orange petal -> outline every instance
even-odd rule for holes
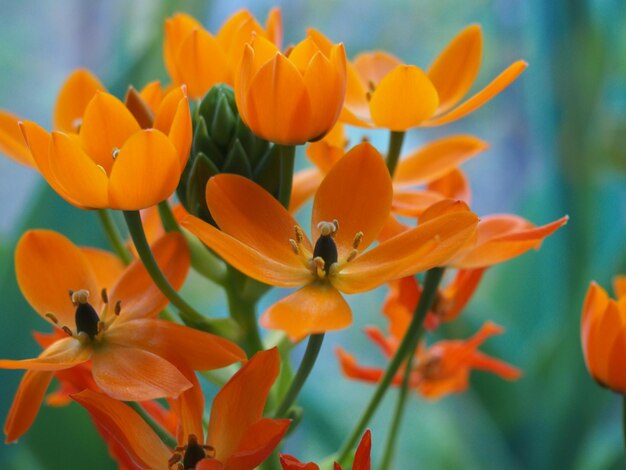
[[[392,212],[396,214],[408,217],[418,217],[427,209],[434,204],[447,198],[443,195],[433,191],[406,190],[394,188],[392,203]]]
[[[394,185],[417,185],[432,181],[442,177],[461,164],[489,147],[488,143],[469,135],[458,135],[444,138],[431,142],[400,161],[394,174]]]
[[[36,417],[44,397],[46,391],[53,377],[53,372],[47,371],[33,371],[29,370],[25,374],[21,381],[10,409],[7,416],[4,427],[4,431],[6,436],[5,443],[10,443],[15,442],[30,428]]]
[[[293,185],[289,207],[289,212],[294,213],[306,203],[310,197],[314,194],[322,180],[323,176],[318,169],[311,168],[296,173],[293,178]]]
[[[503,215],[497,216],[484,217],[478,224],[478,239],[475,246],[461,255],[453,261],[453,266],[461,268],[477,268],[489,266],[506,261],[522,254],[531,249],[538,249],[545,238],[566,224],[568,220],[567,216],[540,227],[535,227],[526,220],[516,216]]]
[[[64,83],[58,95],[53,114],[53,123],[54,129],[70,133],[77,133],[82,124],[83,119],[83,115],[87,106],[90,101],[98,91],[107,91],[95,75],[85,69],[78,69],[71,73]]]
[[[395,56],[384,51],[375,51],[358,54],[352,62],[363,83],[369,84],[375,88],[382,80],[389,73],[398,66],[402,65],[402,61]]]
[[[342,329],[350,325],[352,321],[352,315],[350,307],[340,293],[333,286],[326,282],[322,283],[315,282],[307,285],[270,306],[263,314],[260,321],[263,327],[285,331],[291,340],[295,342],[310,334],[322,333]]]
[[[142,99],[155,114],[162,100],[164,91],[159,81],[155,80],[147,84],[140,90],[139,94]]]
[[[352,470],[370,470],[371,466],[371,432],[368,428],[363,435],[355,454]]]
[[[269,392],[278,375],[280,364],[280,357],[277,349],[273,348],[266,351],[258,352],[226,383],[214,398],[208,428],[206,442],[216,449],[216,459],[225,462],[236,452],[239,444],[249,428],[261,418]]]
[[[419,125],[434,114],[439,102],[436,89],[424,72],[414,65],[400,65],[383,78],[371,96],[370,105],[371,116],[376,126],[389,129],[393,131],[405,131]]]
[[[194,370],[211,370],[228,366],[234,363],[246,361],[246,355],[237,345],[224,338],[170,322],[154,319],[143,319],[128,321],[121,324],[115,324],[107,333],[107,342],[136,347],[153,353],[176,364],[182,363]]]
[[[53,173],[50,163],[50,154],[49,152],[51,137],[49,133],[34,122],[27,121],[23,121],[19,123],[20,130],[30,150],[34,162],[42,175],[48,183],[56,192],[73,205],[80,206],[79,202],[69,195],[65,187],[61,184]]]
[[[149,352],[136,348],[124,347],[119,344],[104,344],[93,354],[92,367],[93,378],[102,391],[113,398],[124,401],[143,401],[166,397],[176,397],[192,385],[177,368],[161,357]]]
[[[266,21],[266,29],[268,38],[280,49],[282,47],[283,37],[283,28],[282,15],[281,11],[279,7],[273,7],[268,14]]]
[[[347,264],[332,280],[335,287],[346,293],[355,293],[370,290],[389,280],[407,276],[437,266],[442,266],[462,247],[475,236],[477,216],[470,212],[455,212],[438,217],[389,239]]]
[[[203,418],[205,404],[203,392],[194,371],[178,364],[179,369],[192,384],[192,387],[183,392],[178,398],[167,400],[170,405],[169,415],[173,415],[174,427],[173,434],[176,434],[178,442],[188,442],[189,435],[193,434],[201,439],[204,435]]]
[[[113,286],[124,270],[125,266],[117,256],[107,251],[99,249],[86,247],[81,247],[80,249],[87,262],[91,267],[95,276],[97,285],[109,289]]]
[[[457,35],[437,58],[428,71],[428,75],[438,92],[440,103],[437,112],[442,113],[449,109],[462,99],[471,87],[478,74],[482,57],[482,32],[479,25],[471,25]]]
[[[112,95],[102,92],[97,92],[86,107],[80,131],[80,140],[85,151],[97,164],[102,166],[109,175],[115,159],[115,153],[120,150],[130,136],[139,131],[140,127],[133,115],[122,102]]]
[[[191,215],[181,221],[181,225],[190,231],[225,260],[229,264],[251,277],[267,284],[282,287],[296,287],[305,284],[313,279],[312,273],[302,264],[298,266],[284,264],[273,259],[230,236],[201,220]]]
[[[103,208],[108,206],[108,199],[107,188],[108,180],[104,170],[95,163],[80,147],[77,141],[68,135],[54,131],[51,136],[50,153],[50,168],[53,176],[72,199],[67,202],[78,201],[81,207],[92,208]],[[60,196],[64,196],[64,192],[60,192]]]
[[[20,163],[34,168],[35,164],[30,149],[26,143],[18,124],[20,118],[10,113],[0,110],[0,152]]]
[[[169,128],[168,137],[178,152],[181,169],[185,167],[188,159],[192,141],[192,123],[188,100],[186,96],[179,100],[175,108],[172,122]]]
[[[120,300],[122,310],[118,321],[124,321],[155,316],[159,312],[168,304],[168,300],[156,286],[140,260],[135,260],[124,272],[109,292],[110,305],[114,305]],[[174,289],[179,289],[186,278],[190,264],[190,258],[185,239],[181,234],[170,232],[159,239],[152,247],[153,254],[161,270]]]
[[[110,175],[108,190],[111,207],[120,210],[137,210],[152,206],[168,198],[175,190],[179,180],[181,172],[180,160],[176,149],[165,135],[157,130],[143,130],[131,136],[120,150]]]
[[[429,183],[427,186],[427,190],[436,192],[450,199],[460,200],[469,204],[471,199],[471,192],[469,183],[464,173],[458,169],[454,169],[442,177]]]
[[[312,122],[312,105],[304,83],[303,78],[293,63],[281,54],[277,53],[272,60],[265,63],[251,80],[247,91],[246,110],[240,111],[246,123],[254,133],[266,139],[280,144],[289,145],[301,144],[318,137]]]
[[[618,275],[613,278],[613,287],[615,294],[618,299],[626,295],[626,276],[622,275]]]
[[[183,82],[178,69],[177,57],[180,47],[183,42],[191,33],[195,29],[202,29],[202,25],[197,20],[191,16],[183,13],[178,13],[165,21],[164,48],[164,62],[169,75],[174,83],[178,85],[182,84]]]
[[[129,454],[134,462],[142,468],[165,469],[168,461],[171,456],[171,452],[161,441],[157,435],[147,423],[133,410],[128,406],[105,395],[89,390],[85,390],[71,397],[84,407],[89,412],[93,419],[107,430],[122,446]]]
[[[268,419],[261,419],[250,426],[242,437],[236,450],[225,464],[228,469],[236,469],[243,470],[255,468],[267,459],[274,450],[279,444],[289,427],[291,420],[287,419],[276,420]]]
[[[528,64],[523,61],[517,61],[511,65],[483,89],[444,115],[438,116],[421,124],[426,127],[432,127],[447,124],[462,118],[476,110],[494,97],[507,87],[524,71]]]
[[[92,348],[85,344],[75,337],[67,337],[55,342],[43,351],[37,358],[21,360],[0,360],[0,368],[9,369],[26,369],[44,371],[55,371],[70,368],[89,360],[92,354]]]
[[[218,42],[210,33],[203,29],[194,29],[182,43],[177,53],[176,62],[181,82],[187,85],[188,94],[191,99],[199,99],[213,86],[218,83],[224,83],[233,84],[228,80],[232,73],[228,63],[228,59]]]
[[[363,232],[363,238],[358,248],[364,250],[375,240],[386,221],[391,207],[392,190],[391,179],[382,157],[373,146],[365,142],[356,146],[338,161],[322,182],[315,196],[312,219],[312,236],[316,241],[319,236],[319,230],[317,226],[320,221],[329,221],[338,220],[339,226],[335,239],[340,257],[346,256],[353,248],[353,240],[358,231]]]
[[[302,268],[302,261],[294,252],[289,239],[296,239],[295,227],[299,225],[289,213],[273,196],[258,185],[246,178],[237,175],[221,174],[210,179],[206,188],[206,201],[212,216],[217,223],[221,230],[262,254],[283,264],[298,268]],[[305,238],[302,242],[307,250],[312,251],[312,247],[309,240]]]
[[[353,379],[360,380],[372,383],[377,383],[382,377],[384,373],[384,370],[380,368],[371,368],[360,366],[354,357],[340,348],[336,348],[336,353],[338,357],[342,373],[347,377]]]
[[[91,295],[90,301],[96,309],[100,306],[100,292],[94,272],[88,263],[87,259],[75,245],[62,235],[52,231],[44,230],[31,230],[24,234],[17,245],[15,259],[17,281],[22,293],[34,310],[48,321],[53,321],[44,315],[51,312],[57,320],[60,326],[67,326],[73,328],[75,324],[75,309],[69,296],[69,290],[87,289]]]
[[[591,325],[587,343],[587,358],[589,371],[595,379],[608,386],[608,371],[610,367],[611,354],[618,337],[621,333],[623,326],[620,313],[620,309],[615,301],[610,299],[605,309]]]
[[[282,470],[319,470],[319,466],[313,462],[305,463],[301,462],[293,456],[286,454],[279,454]]]
[[[471,358],[470,364],[471,368],[493,373],[507,380],[516,380],[520,378],[522,374],[520,369],[513,366],[505,362],[478,352],[474,352]]]

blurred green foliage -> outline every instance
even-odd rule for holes
[[[572,217],[567,227],[546,241],[541,250],[490,270],[466,312],[444,331],[447,337],[464,338],[473,334],[486,319],[505,326],[507,335],[489,340],[484,350],[524,369],[524,378],[513,384],[488,375],[474,374],[471,392],[432,403],[412,396],[402,428],[396,468],[468,469],[623,468],[620,400],[587,377],[579,345],[579,312],[589,279],[608,287],[612,275],[626,271],[626,194],[624,175],[626,168],[626,4],[620,0],[532,0],[410,1],[367,2],[328,0],[313,2],[278,2],[284,10],[286,44],[300,40],[307,26],[317,27],[336,41],[344,41],[351,56],[365,49],[384,49],[425,68],[450,39],[468,23],[481,23],[485,34],[485,60],[476,86],[484,85],[513,60],[524,57],[532,65],[513,86],[479,112],[449,127],[411,132],[405,149],[441,135],[470,132],[492,143],[492,149],[466,166],[474,193],[474,209],[480,214],[512,211],[541,224],[567,213]],[[205,22],[213,32],[234,9],[246,5],[262,20],[270,7],[270,2],[183,1],[145,2],[57,0],[26,2],[3,2],[0,18],[0,107],[49,125],[55,93],[68,71],[80,65],[93,69],[118,96],[130,82],[138,87],[155,78],[166,79],[161,56],[162,20],[176,9],[189,11]],[[23,358],[39,352],[29,332],[46,328],[23,299],[16,285],[12,260],[16,242],[26,228],[45,227],[61,231],[79,245],[106,246],[94,214],[70,207],[29,171],[4,160],[0,164],[0,195],[4,202],[0,224],[0,357]],[[319,362],[303,392],[304,420],[284,448],[304,459],[319,459],[337,449],[372,394],[371,386],[342,379],[332,352],[336,344],[357,352],[364,362],[382,365],[382,359],[359,330],[367,324],[385,325],[376,308],[385,292],[381,290],[352,298],[356,324],[345,332],[329,335]],[[16,469],[114,468],[82,408],[54,409],[44,406],[33,428],[17,445],[0,447],[0,468]],[[372,423],[374,461],[380,458],[396,392],[391,392]],[[3,370],[0,385],[0,417],[3,421],[22,372]],[[224,309],[220,295],[205,299],[206,286],[194,284],[186,290],[214,309]],[[265,306],[279,294],[264,299]]]

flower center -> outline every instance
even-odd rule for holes
[[[72,303],[76,306],[75,319],[77,333],[85,332],[92,340],[98,333],[98,328],[100,320],[98,314],[88,300],[90,294],[88,290],[83,289],[72,293],[71,294]]]
[[[357,249],[361,242],[363,237],[363,232],[357,232],[354,237],[352,244],[352,248],[344,259],[339,259],[337,246],[334,239],[339,227],[339,222],[335,218],[332,222],[322,221],[318,223],[318,227],[320,235],[314,246],[313,254],[310,252],[303,243],[305,238],[302,229],[298,226],[294,226],[295,239],[290,239],[289,241],[295,254],[300,257],[304,265],[308,267],[319,279],[325,279],[340,271],[344,266],[355,258],[358,253]]]
[[[212,446],[199,444],[197,437],[193,434],[189,434],[187,444],[176,448],[175,452],[169,460],[168,465],[170,469],[185,470],[195,469],[197,464],[202,460],[206,458],[212,459],[215,455],[215,450]]]

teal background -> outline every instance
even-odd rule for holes
[[[570,224],[546,241],[542,249],[490,270],[466,312],[443,332],[447,338],[467,338],[490,319],[507,328],[506,335],[489,340],[483,350],[523,368],[525,377],[513,384],[487,374],[475,373],[470,391],[432,403],[411,395],[403,424],[395,468],[454,469],[599,469],[624,468],[620,398],[596,385],[585,372],[579,341],[580,307],[591,278],[608,287],[612,276],[626,270],[626,196],[624,177],[626,159],[626,4],[620,0],[467,0],[398,0],[379,2],[317,0],[305,2],[276,2],[283,8],[286,44],[300,41],[309,25],[318,28],[335,40],[345,42],[349,55],[379,47],[425,69],[454,35],[469,23],[481,23],[485,38],[483,66],[473,91],[479,89],[517,58],[528,60],[530,68],[506,91],[473,115],[444,128],[410,131],[405,151],[436,137],[456,133],[471,133],[492,143],[491,149],[464,166],[471,180],[474,197],[473,209],[480,215],[499,212],[517,213],[540,225],[569,213]],[[48,127],[58,87],[73,68],[83,66],[92,69],[114,93],[121,95],[129,82],[139,87],[156,77],[166,80],[161,57],[163,19],[176,10],[192,11],[213,32],[235,9],[246,5],[263,22],[270,2],[186,1],[149,2],[57,0],[0,1],[0,107]],[[48,327],[23,300],[15,281],[13,262],[14,246],[25,229],[46,227],[59,230],[78,244],[106,246],[94,213],[74,209],[54,194],[34,171],[0,158],[0,358],[25,358],[39,353],[30,332]],[[320,359],[301,396],[306,413],[302,423],[285,448],[302,459],[319,460],[339,447],[371,395],[373,387],[341,378],[333,351],[338,344],[357,354],[364,363],[383,365],[383,360],[359,330],[366,324],[384,324],[377,308],[385,289],[351,298],[356,323],[348,330],[327,335]],[[0,469],[115,468],[82,408],[71,406],[60,410],[43,407],[34,426],[18,445],[0,446]],[[193,278],[185,288],[195,305],[221,315],[225,309],[222,293]],[[396,391],[392,391],[372,422],[374,463],[380,459]],[[0,420],[4,420],[21,375],[20,371],[2,371],[0,383]],[[373,133],[373,140],[384,150],[385,134]]]

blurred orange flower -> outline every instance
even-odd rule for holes
[[[623,366],[626,355],[626,298],[624,290],[624,277],[617,277],[614,281],[614,289],[618,297],[617,300],[611,299],[603,288],[594,282],[590,284],[582,310],[581,332],[582,348],[587,369],[594,379],[602,386],[610,389],[617,393],[626,394],[626,371]]]
[[[284,331],[295,341],[309,334],[344,328],[351,323],[351,309],[340,293],[350,294],[368,291],[391,279],[399,278],[443,264],[473,237],[477,219],[467,208],[435,217],[361,254],[374,242],[389,216],[392,194],[391,180],[383,159],[371,145],[363,143],[354,148],[333,167],[320,186],[315,196],[311,230],[315,244],[311,242],[297,222],[281,204],[259,186],[244,178],[234,175],[219,175],[210,179],[207,188],[207,204],[221,231],[197,218],[190,216],[181,223],[234,267],[253,278],[273,286],[301,288],[267,309],[260,320],[265,327]]]
[[[427,399],[437,399],[449,394],[463,392],[468,388],[470,371],[474,369],[492,372],[507,380],[517,380],[521,374],[517,368],[480,352],[478,348],[488,337],[502,333],[504,329],[488,321],[472,338],[465,340],[454,340],[440,341],[427,348],[421,344],[416,354],[408,385]],[[337,351],[342,371],[348,378],[370,382],[378,382],[384,373],[383,369],[360,366],[352,355],[338,348]],[[377,328],[371,327],[366,330],[366,334],[381,350],[386,357],[394,356],[402,337],[386,336]],[[398,386],[402,383],[404,372],[401,367],[391,383]]]
[[[175,189],[188,157],[192,137],[191,119],[188,102],[183,89],[176,88],[163,98],[150,129],[143,128],[125,104],[113,96],[98,90],[85,108],[78,134],[55,131],[50,134],[33,122],[25,121],[20,124],[23,135],[40,172],[54,190],[70,203],[82,208],[110,208],[124,210],[136,210],[151,206],[169,197]]]
[[[0,360],[0,369],[29,369],[16,394],[16,400],[23,402],[8,418],[27,428],[34,418],[54,372],[73,368],[91,361],[91,374],[99,389],[116,399],[142,401],[163,397],[175,397],[192,385],[179,369],[205,370],[219,368],[244,360],[246,356],[241,349],[226,339],[156,318],[168,301],[151,280],[143,265],[138,260],[124,269],[113,255],[100,250],[77,247],[61,235],[51,231],[34,230],[26,233],[19,242],[16,252],[16,274],[21,291],[31,305],[43,318],[67,335],[52,342],[37,358],[22,360]],[[180,234],[170,233],[154,244],[154,254],[163,271],[175,288],[180,288],[187,274],[190,262],[184,238]]]
[[[352,466],[352,470],[370,470],[371,466],[371,432],[368,428],[364,434],[357,448]],[[303,463],[291,455],[285,454],[280,454],[280,462],[283,470],[319,470],[319,466],[313,462]],[[341,466],[335,462],[333,469],[336,470],[342,470]]]
[[[312,38],[307,38],[288,51],[287,55],[282,54],[274,44],[260,36],[256,36],[253,41],[245,46],[240,72],[235,82],[235,93],[238,109],[245,124],[257,135],[279,144],[294,145],[321,138],[332,129],[340,114],[344,102],[346,90],[346,58],[343,44],[331,45],[327,48],[320,48]]]
[[[417,126],[438,126],[458,120],[479,108],[499,93],[515,80],[528,65],[523,61],[517,61],[512,64],[481,91],[459,104],[473,84],[478,74],[482,57],[482,32],[479,25],[471,25],[459,33],[436,59],[427,72],[414,65],[403,64],[401,60],[390,54],[380,51],[359,54],[353,61],[348,63],[346,103],[341,118],[343,123],[364,127],[386,128],[395,131],[404,131]],[[318,44],[326,44],[330,41],[316,30],[309,30],[310,34]]]
[[[68,133],[77,133],[82,121],[82,117],[87,105],[97,91],[104,91],[105,87],[101,83],[92,73],[85,69],[77,69],[71,73],[65,81],[58,95],[53,114],[53,129]],[[22,119],[8,112],[0,110],[0,151],[20,163],[33,167],[37,166],[19,128],[19,123]]]
[[[72,397],[87,409],[94,419],[119,441],[137,467],[164,470],[172,468],[181,462],[185,469],[208,470],[251,469],[261,464],[277,446],[289,427],[290,420],[276,420],[263,418],[263,412],[271,386],[278,376],[280,361],[279,351],[275,348],[258,353],[231,378],[218,393],[213,401],[205,445],[203,441],[202,417],[204,404],[201,393],[198,394],[199,400],[187,402],[188,408],[178,414],[183,430],[177,438],[180,447],[171,450],[165,446],[153,430],[129,407],[104,395],[87,390]]]
[[[179,13],[165,21],[164,56],[165,66],[174,85],[187,85],[190,99],[199,99],[213,86],[219,83],[234,84],[241,60],[245,44],[251,41],[254,35],[265,38],[280,48],[282,40],[282,22],[280,8],[273,8],[268,15],[265,29],[260,25],[248,10],[242,9],[233,14],[222,26],[216,36],[206,31],[198,21],[187,14]]]

